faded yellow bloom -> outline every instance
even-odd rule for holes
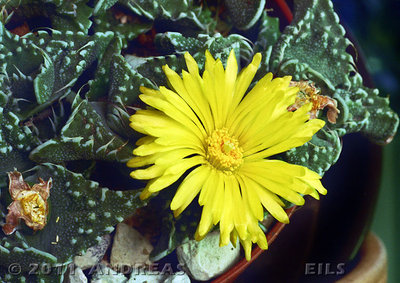
[[[39,178],[39,184],[34,184],[32,188],[24,181],[20,172],[16,171],[8,173],[9,179],[9,191],[13,201],[8,207],[8,213],[6,217],[6,223],[3,227],[3,232],[7,235],[12,234],[15,230],[19,222],[19,218],[25,220],[26,225],[34,230],[40,230],[44,228],[47,222],[48,208],[48,204],[47,202],[52,184],[52,180],[51,178],[46,182]]]
[[[303,105],[311,103],[312,107],[309,113],[310,115],[310,119],[314,119],[317,118],[319,111],[327,108],[327,118],[329,122],[335,124],[339,113],[341,113],[337,107],[337,101],[331,97],[320,95],[320,89],[316,87],[313,82],[303,81],[295,82],[297,81],[292,81],[289,85],[298,87],[299,89],[295,103],[288,108],[289,111],[294,111],[298,109]]]

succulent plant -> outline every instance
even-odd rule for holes
[[[295,1],[295,18],[281,33],[278,18],[271,17],[264,8],[265,1],[254,1],[254,5],[246,5],[246,0],[226,0],[226,9],[219,10],[217,1],[173,0],[97,0],[93,1],[41,0],[12,0],[1,3],[0,44],[0,210],[4,223],[10,200],[7,173],[18,169],[29,184],[52,178],[47,225],[41,230],[33,231],[22,222],[16,232],[11,235],[1,235],[0,248],[0,268],[1,280],[9,282],[61,282],[67,266],[75,255],[84,251],[95,243],[102,235],[112,232],[114,226],[143,206],[159,206],[163,227],[159,242],[152,254],[154,260],[169,254],[178,244],[192,237],[200,212],[195,206],[176,220],[169,211],[166,193],[160,193],[159,200],[141,201],[138,196],[144,184],[130,178],[125,162],[130,159],[136,142],[142,136],[129,127],[129,116],[144,106],[138,99],[140,85],[154,88],[167,83],[161,67],[166,64],[178,72],[186,67],[183,54],[188,51],[202,66],[206,49],[225,63],[232,48],[243,66],[247,64],[255,52],[261,52],[263,57],[258,79],[270,71],[279,76],[292,75],[294,81],[313,82],[322,95],[335,99],[339,112],[336,123],[328,122],[326,110],[321,109],[318,117],[327,121],[326,126],[305,145],[282,154],[279,158],[294,164],[304,165],[322,175],[339,157],[342,148],[340,137],[348,133],[361,132],[381,145],[390,142],[397,129],[399,118],[389,107],[388,98],[380,96],[378,90],[365,87],[355,67],[354,59],[346,50],[353,45],[347,38],[330,0],[312,1]],[[38,272],[32,275],[30,263],[49,263],[57,272]],[[22,272],[17,275],[10,274],[8,267],[15,262],[21,263]],[[241,13],[234,7],[243,7]]]

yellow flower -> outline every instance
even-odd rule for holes
[[[206,55],[205,70],[201,76],[196,62],[189,53],[184,54],[188,71],[182,70],[182,78],[166,65],[163,69],[167,77],[172,89],[162,86],[157,90],[142,87],[140,99],[155,109],[139,110],[130,118],[132,129],[147,135],[136,142],[138,147],[132,152],[137,155],[126,164],[130,167],[135,168],[145,167],[132,172],[131,176],[137,179],[150,180],[141,194],[143,200],[152,194],[164,189],[179,179],[185,172],[190,171],[179,186],[170,206],[176,217],[199,195],[198,202],[203,207],[201,219],[196,232],[195,239],[200,240],[219,222],[220,234],[220,246],[226,245],[230,241],[235,245],[238,237],[244,248],[247,261],[251,258],[252,243],[256,243],[263,249],[268,249],[265,235],[258,225],[263,218],[263,207],[280,222],[289,223],[288,217],[283,208],[281,197],[296,205],[302,205],[304,201],[302,195],[310,195],[316,198],[327,192],[320,182],[320,176],[307,168],[271,158],[277,154],[302,145],[311,139],[316,132],[324,126],[324,121],[318,119],[308,120],[312,104],[306,104],[292,113],[286,109],[295,102],[299,88],[289,86],[292,77],[274,78],[271,72],[261,79],[251,90],[247,91],[261,61],[261,54],[256,54],[250,64],[237,75],[238,67],[234,52],[230,53],[225,70],[220,60],[215,60],[207,50]]]

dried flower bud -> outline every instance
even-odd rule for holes
[[[25,220],[26,225],[36,231],[44,228],[47,222],[48,206],[47,200],[49,196],[51,185],[52,187],[52,180],[51,178],[46,182],[39,177],[39,183],[32,186],[32,188],[24,181],[21,173],[17,171],[8,173],[9,179],[9,191],[13,202],[8,207],[8,213],[6,217],[6,223],[3,227],[3,232],[7,235],[12,234],[15,230],[19,222],[19,218]]]
[[[337,101],[334,99],[327,96],[320,95],[320,89],[316,87],[314,83],[306,81],[300,81],[298,82],[292,81],[289,86],[294,86],[299,88],[298,95],[294,104],[288,107],[288,111],[294,111],[302,106],[307,103],[312,103],[312,108],[310,112],[310,119],[314,119],[318,117],[319,110],[323,110],[326,106],[328,109],[327,114],[327,118],[330,123],[335,124],[338,116],[340,112],[337,108]]]

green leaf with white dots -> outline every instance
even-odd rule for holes
[[[371,89],[363,86],[359,86],[349,90],[337,89],[333,96],[338,101],[342,113],[341,114],[337,123],[329,126],[329,128],[334,129],[338,132],[340,136],[349,133],[361,131],[363,133],[373,141],[379,144],[387,144],[392,140],[397,130],[399,122],[399,117],[389,106],[389,97],[379,97],[379,89]]]
[[[103,54],[101,58],[98,63],[94,77],[92,80],[89,80],[88,84],[90,87],[89,91],[86,93],[86,97],[91,101],[94,101],[107,96],[110,86],[110,68],[112,59],[114,55],[120,55],[122,47],[122,42],[121,37],[115,36]]]
[[[44,51],[40,49],[43,55],[44,61],[42,65],[41,72],[37,76],[34,81],[34,87],[37,101],[40,105],[44,103],[50,99],[53,93],[53,90],[55,78],[55,74],[54,65],[52,61],[48,55]]]
[[[169,51],[173,53],[183,54],[188,51],[200,64],[204,64],[204,55],[206,50],[209,50],[212,55],[217,58],[220,58],[223,63],[225,63],[231,50],[234,49],[238,62],[241,58],[246,62],[252,59],[253,49],[247,38],[237,34],[230,34],[229,36],[225,37],[218,33],[211,36],[204,34],[199,34],[196,38],[192,37],[188,37],[176,32],[167,32],[165,33],[156,35],[155,42],[159,50],[163,52]]]
[[[76,0],[72,1],[68,0],[52,1],[22,0],[16,1],[1,1],[6,3],[4,7],[7,11],[13,11],[16,18],[22,18],[29,22],[38,22],[38,19],[45,18],[49,21],[49,25],[52,29],[65,31],[68,30],[76,32],[80,31],[87,34],[92,22],[90,19],[93,13],[93,9],[87,4],[88,0]]]
[[[24,179],[29,182],[37,182],[39,177],[45,180],[52,178],[53,183],[48,201],[50,206],[47,224],[43,229],[35,232],[23,224],[14,234],[2,237],[0,249],[0,262],[3,267],[8,267],[10,263],[18,262],[25,273],[31,270],[30,263],[66,264],[72,261],[74,256],[85,251],[99,241],[104,234],[109,234],[114,230],[114,226],[131,214],[139,207],[146,204],[140,200],[138,191],[114,191],[100,187],[98,183],[84,179],[82,175],[71,172],[61,166],[48,163],[33,168],[31,176]],[[4,203],[6,193],[3,188],[1,201]]]
[[[101,14],[105,12],[116,3],[119,1],[117,0],[98,0],[96,4],[95,5],[93,14],[96,15]]]
[[[328,0],[315,1],[311,0],[301,1],[297,0],[295,4],[295,14],[293,22],[287,27],[273,49],[270,62],[272,68],[279,76],[290,75],[296,80],[312,80],[321,90],[321,94],[332,97],[337,100],[340,113],[336,124],[327,123],[327,128],[338,131],[339,137],[347,133],[359,131],[363,132],[373,140],[379,143],[388,143],[393,137],[398,128],[399,118],[388,106],[388,99],[380,97],[378,91],[364,87],[361,76],[356,72],[354,58],[345,50],[353,44],[345,37],[345,30],[339,23],[339,19],[333,8],[332,2]],[[320,116],[324,119],[324,113]]]
[[[133,147],[110,130],[103,118],[98,112],[105,112],[106,109],[102,109],[103,104],[90,103],[86,100],[80,101],[78,96],[73,106],[73,112],[66,124],[61,131],[60,137],[48,141],[34,149],[31,153],[30,158],[37,162],[59,162],[75,160],[100,160],[124,162],[128,161],[132,156]]]
[[[270,54],[273,46],[277,41],[281,34],[279,27],[279,18],[273,17],[268,16],[268,12],[264,11],[261,16],[260,23],[258,29],[258,34],[257,39],[255,43],[255,52],[267,51],[268,49]]]
[[[23,117],[27,118],[41,111],[58,99],[71,93],[71,88],[86,69],[88,69],[94,61],[100,59],[114,36],[113,32],[101,33],[96,33],[92,36],[87,36],[82,32],[73,33],[69,32],[64,33],[54,30],[51,37],[48,33],[42,31],[38,31],[38,36],[31,34],[27,35],[24,39],[26,45],[35,46],[45,55],[45,62],[50,61],[47,68],[45,63],[43,71],[35,79],[35,87],[37,99],[40,104],[22,113]],[[50,80],[49,70],[54,68],[54,80]],[[51,95],[48,90],[52,90]]]
[[[236,27],[243,30],[247,30],[256,24],[265,8],[266,0],[255,0],[251,1],[245,0],[225,0],[225,4],[228,11],[231,17],[231,20]]]
[[[29,44],[27,44],[27,40],[9,32],[0,21],[0,65],[8,77],[12,77],[14,73],[18,73],[18,71],[26,75],[30,75],[34,74],[42,62],[43,58],[40,53],[36,50]]]
[[[178,218],[175,218],[169,206],[169,200],[172,199],[174,190],[170,187],[168,191],[163,191],[156,197],[151,200],[147,208],[158,211],[158,214],[162,216],[160,235],[154,248],[150,255],[150,259],[153,261],[158,261],[172,252],[180,245],[194,238],[194,235],[200,219],[201,213],[201,207],[196,202],[192,202],[182,213]]]
[[[258,29],[258,33],[257,40],[254,47],[254,53],[260,52],[262,54],[262,58],[261,65],[256,75],[256,82],[269,72],[271,72],[270,59],[272,52],[274,46],[281,34],[279,27],[279,18],[273,17],[268,16],[267,11],[264,11],[262,15]]]
[[[186,68],[186,65],[183,54],[188,51],[197,62],[201,70],[204,67],[205,59],[204,55],[207,49],[215,58],[219,58],[225,65],[230,52],[233,49],[238,60],[242,59],[248,62],[251,58],[253,50],[247,39],[240,35],[236,34],[232,34],[225,38],[220,34],[216,34],[212,37],[205,34],[199,34],[196,38],[186,37],[179,33],[175,32],[169,32],[161,34],[157,34],[155,39],[157,47],[161,50],[169,50],[172,54],[163,56],[147,57],[139,57],[131,55],[124,56],[131,67],[144,77],[148,79],[157,86],[167,85],[167,80],[162,69],[162,65],[167,65],[172,69],[178,72]]]
[[[137,15],[142,16],[150,20],[169,20],[164,24],[170,24],[175,30],[180,27],[185,28],[187,31],[192,30],[204,30],[202,31],[212,30],[212,27],[215,27],[215,20],[211,17],[211,13],[199,6],[194,4],[194,0],[120,0],[119,2]]]
[[[114,55],[110,64],[110,87],[108,95],[110,101],[112,102],[107,105],[107,111],[106,120],[111,129],[121,136],[127,138],[134,144],[141,135],[130,127],[129,115],[126,109],[134,107],[140,108],[142,105],[138,97],[140,93],[140,86],[143,86],[151,88],[156,88],[149,80],[145,78],[131,67],[125,59],[125,58],[120,55]]]
[[[128,106],[137,106],[138,102],[138,96],[140,93],[140,86],[150,87],[154,88],[155,87],[148,79],[143,76],[133,68],[129,65],[129,61],[140,57],[131,56],[127,56],[126,59],[120,55],[115,55],[112,59],[110,65],[110,88],[108,96],[111,102],[118,105],[123,107]],[[157,72],[158,75],[162,70],[153,70],[153,72]]]
[[[349,88],[351,84],[349,77],[350,73],[355,71],[354,65],[354,61],[351,55],[346,52],[346,48],[352,43],[345,37],[345,29],[339,23],[339,19],[333,8],[331,0],[316,1],[312,0],[306,0],[304,1],[295,1],[295,13],[294,18],[291,24],[287,26],[273,49],[271,59],[271,66],[278,75],[292,75],[294,80],[311,80],[317,83],[319,86],[324,85],[332,90],[338,87]]]
[[[294,164],[301,165],[306,167],[316,172],[322,176],[331,166],[331,165],[335,163],[339,157],[342,148],[340,139],[336,131],[332,131],[324,129],[322,129],[316,133],[309,142],[300,147],[292,149],[284,153],[284,160]]]
[[[105,14],[98,17],[94,17],[94,30],[97,32],[106,32],[111,30],[121,39],[122,43],[122,48],[127,48],[128,44],[128,41],[134,40],[136,38],[141,34],[145,33],[151,29],[153,24],[151,21],[141,20],[134,18],[127,18],[126,22],[122,22],[118,19],[117,19],[112,10],[108,10]]]
[[[28,158],[29,151],[40,143],[38,139],[27,126],[20,126],[20,120],[15,114],[0,107],[0,176],[6,174],[6,172],[11,171],[17,166],[23,170],[30,168],[32,166],[32,162]]]

